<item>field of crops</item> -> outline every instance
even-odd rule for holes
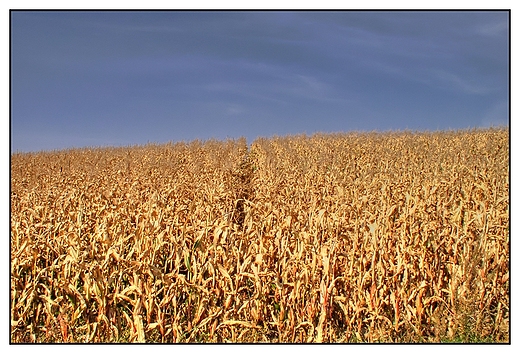
[[[442,342],[509,342],[509,131],[497,129],[415,133],[409,132],[329,134],[260,138],[247,145],[245,139],[128,147],[80,149],[11,154],[11,267],[10,342]]]

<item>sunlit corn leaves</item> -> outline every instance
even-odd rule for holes
[[[249,147],[244,139],[139,146],[123,148],[97,148],[35,153],[16,153],[11,156],[11,342],[349,342],[431,342],[464,340],[478,334],[477,340],[509,342],[509,137],[507,129],[482,130],[414,133],[408,132],[329,134],[258,138]]]

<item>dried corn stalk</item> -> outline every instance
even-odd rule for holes
[[[460,340],[472,333],[491,341],[509,341],[509,137],[506,129],[427,133],[337,134],[256,139],[248,149],[245,139],[101,149],[84,149],[11,155],[11,342],[322,342],[383,341],[394,342]]]

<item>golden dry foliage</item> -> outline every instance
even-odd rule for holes
[[[11,155],[11,342],[330,342],[509,341],[509,135],[506,129],[426,133],[361,133],[279,137],[255,140],[249,150],[244,139],[140,146],[126,148],[86,149]]]

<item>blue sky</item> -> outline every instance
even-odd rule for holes
[[[11,151],[32,151],[91,146],[115,146],[199,139],[247,137],[249,143],[259,136],[359,130],[430,130],[507,125],[509,121],[509,12],[398,12],[394,11],[278,12],[131,12],[11,12]]]

